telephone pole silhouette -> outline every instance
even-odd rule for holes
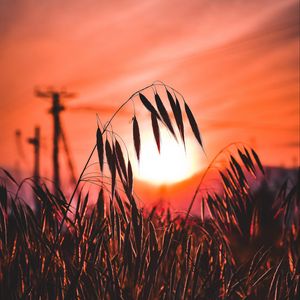
[[[28,139],[27,141],[34,146],[34,170],[33,175],[35,188],[36,187],[39,185],[40,173],[40,129],[39,127],[35,127],[35,130],[34,137]],[[35,199],[35,205],[37,216],[40,216],[41,206],[39,202],[38,199]]]
[[[53,178],[55,190],[55,194],[57,195],[60,188],[60,178],[59,155],[59,141],[62,136],[61,124],[60,117],[60,113],[65,110],[65,106],[61,104],[61,98],[74,98],[75,94],[73,93],[69,93],[65,91],[59,91],[50,89],[45,91],[40,90],[36,90],[36,96],[42,98],[50,98],[52,101],[52,105],[49,112],[53,117],[53,149],[52,153],[53,169]]]

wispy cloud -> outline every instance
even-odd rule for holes
[[[203,128],[207,128],[208,146],[212,152],[228,141],[235,139],[248,141],[255,137],[256,143],[267,163],[275,164],[278,155],[287,157],[290,164],[290,157],[297,155],[294,147],[278,151],[271,146],[279,139],[288,144],[299,138],[295,132],[299,128],[298,111],[299,107],[298,36],[299,11],[297,0],[279,1],[205,1],[193,0],[183,4],[182,1],[124,1],[118,3],[95,1],[42,1],[1,1],[0,8],[1,30],[0,66],[2,71],[0,84],[1,112],[0,127],[7,129],[1,131],[0,140],[11,141],[9,148],[13,148],[12,133],[21,121],[25,131],[30,131],[32,126],[45,118],[39,117],[45,114],[45,105],[40,104],[33,96],[33,87],[50,85],[65,86],[79,93],[78,104],[104,106],[108,103],[116,106],[135,90],[158,79],[164,80],[182,91],[196,111]],[[266,132],[266,126],[272,128],[292,128],[289,134],[284,130]],[[2,148],[2,160],[9,160],[11,151]],[[75,123],[68,130],[72,136],[79,130]],[[93,131],[92,121],[84,128]],[[215,130],[222,124],[222,134]],[[88,115],[83,115],[82,119],[86,120]],[[274,154],[269,156],[270,148]],[[46,123],[45,130],[50,127]],[[84,153],[76,153],[81,157]]]

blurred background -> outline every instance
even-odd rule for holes
[[[134,92],[157,80],[161,80],[175,88],[183,94],[197,119],[208,158],[204,156],[200,148],[190,141],[187,156],[192,157],[190,170],[184,179],[188,181],[202,170],[221,148],[232,142],[243,142],[255,148],[264,164],[273,167],[295,168],[299,166],[299,3],[295,0],[216,1],[194,0],[182,4],[182,1],[136,1],[108,2],[92,0],[82,1],[24,1],[0,0],[0,67],[1,71],[0,90],[0,164],[21,178],[32,174],[33,162],[33,148],[26,140],[34,135],[34,126],[41,126],[41,152],[40,171],[42,176],[52,178],[52,136],[51,97],[37,97],[36,91],[64,91],[66,98],[62,94],[61,103],[65,109],[61,114],[61,123],[65,137],[69,158],[73,164],[75,178],[79,174],[95,142],[96,112],[104,124],[119,106]],[[131,120],[133,109],[130,105],[113,121],[113,129],[127,141],[131,141]],[[137,178],[159,186],[160,194],[166,193],[165,180],[154,182],[137,172]],[[68,166],[68,156],[60,156],[61,166]],[[67,168],[62,167],[63,181],[67,181],[65,174]],[[142,121],[147,114],[144,109],[140,114]],[[145,125],[143,135],[149,134]]]

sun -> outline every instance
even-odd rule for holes
[[[140,180],[146,181],[152,184],[158,185],[173,184],[184,180],[192,176],[198,170],[199,163],[195,149],[195,145],[187,138],[186,149],[182,143],[175,140],[168,132],[161,130],[161,152],[159,153],[153,138],[151,135],[145,137],[145,138],[142,142],[140,162],[137,172],[137,175]]]

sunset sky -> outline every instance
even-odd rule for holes
[[[51,117],[47,112],[51,103],[34,96],[34,89],[50,87],[64,88],[77,94],[75,98],[65,103],[67,110],[61,115],[78,174],[95,142],[96,112],[104,123],[112,114],[133,92],[157,80],[161,80],[179,90],[185,97],[196,117],[202,134],[208,158],[204,158],[199,147],[191,146],[193,152],[199,152],[199,158],[192,154],[195,165],[194,172],[198,171],[222,148],[232,142],[244,142],[254,147],[265,165],[292,167],[299,164],[299,3],[295,0],[246,1],[198,0],[184,1],[30,1],[0,0],[0,29],[1,33],[0,50],[0,108],[0,165],[13,170],[17,164],[23,171],[31,170],[32,150],[25,140],[32,135],[35,125],[40,125],[42,132],[42,174],[51,178],[52,171],[50,167],[52,123]],[[130,122],[132,111],[130,106],[114,121],[114,130],[131,140]],[[17,128],[22,131],[23,147],[17,149],[14,132]],[[147,115],[143,109],[141,116]]]

